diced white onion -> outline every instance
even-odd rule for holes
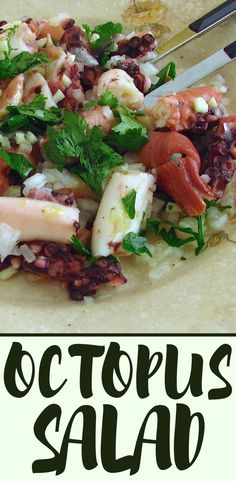
[[[218,90],[219,92],[223,94],[227,92],[228,91],[228,87],[225,85],[223,85],[219,87]]]
[[[17,244],[19,240],[21,235],[21,231],[17,229],[15,229],[8,224],[4,223],[0,223],[0,256],[2,263],[4,260],[11,252]]]
[[[85,101],[85,97],[83,91],[80,89],[74,89],[72,93],[73,97],[79,102],[83,103]]]
[[[173,153],[170,158],[171,161],[176,162],[178,163],[180,158],[182,158],[182,154],[180,153]]]
[[[45,175],[40,173],[38,173],[34,175],[25,180],[24,183],[23,195],[27,197],[30,191],[30,190],[35,188],[39,189],[43,187],[44,187],[47,182],[47,179]]]
[[[222,229],[225,225],[228,220],[228,216],[226,212],[221,212],[216,208],[218,207],[210,207],[207,212],[207,221],[212,230],[217,231]]]
[[[72,81],[68,76],[64,74],[62,78],[62,82],[65,87],[69,87],[72,83]]]
[[[32,151],[32,144],[28,141],[25,138],[25,141],[19,144],[19,152],[26,154],[30,154]]]
[[[32,251],[26,244],[24,244],[20,246],[20,251],[22,255],[28,263],[32,263],[36,258],[35,254]]]
[[[203,97],[198,97],[194,99],[193,98],[194,109],[196,113],[207,113],[208,111],[208,105],[206,101]]]
[[[144,62],[151,61],[157,58],[157,54],[153,51],[149,52],[146,52],[148,53],[139,57],[138,61],[143,63]]]
[[[211,180],[210,176],[206,174],[202,174],[201,176],[201,180],[202,179],[204,183],[208,184]]]
[[[25,135],[26,139],[32,144],[34,144],[38,142],[38,139],[37,138],[32,132],[28,131]]]
[[[141,74],[142,74],[151,78],[151,79],[155,79],[157,74],[158,74],[159,70],[159,69],[150,62],[146,62],[144,63],[140,63],[139,66]]]
[[[75,61],[76,56],[75,55],[70,53],[71,52],[67,52],[67,59],[69,62],[70,63],[74,63]]]
[[[106,64],[107,68],[115,68],[117,66],[118,62],[121,62],[126,60],[126,56],[125,55],[119,56],[121,55],[115,55],[111,57],[112,58],[108,60]]]
[[[17,133],[16,131],[15,137],[16,143],[19,144],[23,143],[25,140],[25,134],[22,132],[18,131]]]
[[[62,172],[61,172],[56,169],[52,169],[44,168],[42,172],[46,179],[47,184],[54,190],[59,190],[65,188],[77,189],[81,181],[79,177],[63,168]]]
[[[94,42],[100,38],[100,35],[96,33],[93,33],[90,40],[92,42]]]
[[[43,37],[45,38],[41,38],[37,40],[36,39],[36,44],[40,47],[45,47],[47,43],[47,37]]]
[[[48,33],[47,36],[47,40],[46,47],[49,48],[53,46],[54,45],[52,39],[51,35]]]
[[[53,96],[53,100],[56,104],[58,103],[65,98],[65,96],[61,90],[59,88],[56,93]]]
[[[216,108],[218,105],[216,100],[215,97],[211,97],[208,101],[208,105],[212,108]]]
[[[7,149],[10,149],[11,147],[11,145],[8,137],[4,136],[2,136],[0,137],[0,141],[2,145],[2,147],[3,147]]]

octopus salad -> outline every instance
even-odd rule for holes
[[[79,26],[65,13],[47,21],[27,18],[11,23],[0,21],[0,279],[5,280],[22,270],[47,279],[60,281],[72,300],[79,300],[95,295],[100,288],[107,286],[120,286],[128,282],[121,266],[123,257],[130,256],[155,266],[157,250],[160,258],[170,249],[180,259],[185,259],[185,251],[198,255],[224,235],[224,227],[234,215],[234,173],[236,165],[236,116],[227,115],[222,97],[228,88],[221,82],[214,86],[200,86],[163,97],[151,108],[144,107],[144,98],[147,93],[175,76],[175,64],[170,62],[159,70],[153,63],[157,43],[151,32],[124,34],[120,23],[109,22],[92,27],[85,25]]]

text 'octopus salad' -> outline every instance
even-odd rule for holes
[[[236,116],[226,116],[220,92],[225,88],[199,87],[164,97],[152,108],[144,109],[144,97],[146,93],[175,76],[175,65],[171,61],[159,71],[152,63],[157,45],[151,32],[123,35],[121,24],[110,22],[91,28],[87,25],[80,27],[67,15],[60,15],[48,21],[26,19],[12,23],[0,21],[0,278],[4,280],[21,270],[59,281],[68,289],[71,299],[80,300],[95,294],[104,284],[115,286],[124,284],[126,279],[121,270],[119,257],[130,255],[152,257],[154,245],[163,243],[178,249],[188,244],[194,247],[196,255],[205,249],[210,232],[220,231],[228,218],[226,210],[232,207],[219,202],[233,176],[236,164]]]

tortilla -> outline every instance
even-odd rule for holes
[[[151,280],[147,272],[130,259],[124,264],[123,269],[129,280],[126,286],[116,289],[104,290],[95,301],[78,303],[69,300],[67,293],[55,282],[31,282],[26,275],[19,275],[1,283],[0,332],[13,332],[95,333],[134,332],[145,333],[156,332],[234,332],[236,324],[236,274],[233,260],[236,253],[236,244],[225,241],[189,261],[180,263],[169,272],[165,272],[156,280]],[[193,43],[183,48],[170,57],[176,61],[179,70],[184,69],[214,52],[235,39],[235,18],[232,18]],[[109,20],[128,19],[131,25],[125,24],[127,30],[134,30],[134,17],[124,13],[130,4],[127,0],[103,1],[70,0],[67,4],[68,13],[78,19],[80,24],[86,22],[94,24]],[[172,35],[206,11],[205,1],[186,2],[166,0],[165,4],[171,9],[167,12],[162,12],[160,18],[143,15],[143,22],[147,27],[147,19],[151,18],[151,29],[157,24],[171,27],[171,31],[165,33],[165,37]],[[13,20],[24,15],[35,17],[50,17],[65,10],[65,4],[63,0],[51,2],[31,0],[10,0],[1,6],[1,19]],[[236,112],[235,83],[235,64],[225,67],[221,72],[230,88],[229,95],[233,99],[228,109],[232,112]],[[207,9],[212,8],[220,2],[212,0],[207,3]],[[236,239],[236,230],[232,226],[231,239]],[[139,3],[135,1],[137,12],[140,18]],[[143,26],[140,19],[138,29]],[[154,2],[156,8],[159,2]]]

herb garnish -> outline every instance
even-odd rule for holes
[[[100,259],[102,257],[97,257],[92,255],[89,251],[85,245],[76,235],[72,235],[70,242],[73,247],[79,252],[87,258],[89,262],[89,265],[93,264],[95,261]],[[109,261],[116,264],[120,262],[119,261],[114,255],[110,255],[106,257]]]
[[[79,252],[85,256],[90,260],[94,259],[92,255],[89,251],[85,245],[76,235],[72,235],[71,240],[70,242],[75,249]]]
[[[150,251],[147,247],[146,245],[147,239],[144,237],[132,232],[126,234],[122,242],[122,248],[127,251],[137,255],[139,256],[144,253],[146,253],[149,257],[153,257]]]
[[[149,91],[150,92],[155,89],[162,85],[168,81],[172,79],[173,80],[176,76],[176,66],[174,62],[172,61],[171,61],[159,71],[157,75],[157,81],[154,85],[153,83]]]
[[[10,79],[16,76],[21,73],[22,73],[31,68],[44,63],[49,63],[49,58],[45,54],[41,52],[37,52],[33,54],[25,51],[14,57],[10,59],[4,51],[5,57],[3,60],[0,60],[0,80]]]
[[[97,106],[108,106],[113,109],[114,107],[115,109],[118,105],[118,101],[117,97],[114,96],[111,91],[107,90],[109,91],[104,92],[98,99],[90,101],[84,103],[83,108],[85,110],[89,110],[96,107]]]
[[[23,129],[29,129],[32,131],[38,131],[46,129],[46,124],[55,125],[60,123],[62,114],[60,109],[53,107],[49,109],[45,109],[47,98],[41,94],[37,94],[33,100],[29,104],[25,104],[17,106],[9,106],[5,109],[10,113],[8,117],[0,123],[0,131],[7,132],[12,132],[16,130]]]
[[[49,57],[42,52],[38,52],[31,54],[28,52],[24,51],[12,58],[10,58],[11,52],[14,50],[11,46],[10,42],[12,38],[18,29],[18,25],[15,25],[9,29],[6,36],[7,48],[3,53],[4,55],[4,59],[0,61],[0,80],[3,80],[15,77],[19,74],[24,72],[29,69],[43,63],[49,63]]]
[[[135,151],[140,149],[142,146],[148,142],[148,133],[147,128],[138,122],[134,117],[137,116],[144,116],[143,112],[133,111],[124,105],[122,103],[114,112],[114,114],[120,121],[116,126],[112,128],[111,132],[107,139],[107,143],[112,146],[124,150],[131,150]]]
[[[85,119],[74,113],[68,111],[64,111],[63,116],[63,125],[60,130],[56,130],[52,127],[48,127],[47,132],[48,138],[48,142],[45,146],[45,152],[47,156],[56,166],[58,170],[62,170],[70,157],[75,158],[76,161],[70,170],[81,177],[99,197],[102,195],[103,187],[103,181],[113,168],[123,164],[123,157],[111,149],[103,140],[104,134],[100,127],[96,126],[90,130]]]
[[[21,176],[24,179],[28,177],[29,173],[33,170],[35,166],[30,163],[26,157],[22,154],[14,153],[10,153],[3,150],[0,150],[0,156],[6,163],[10,168],[18,172]]]
[[[137,193],[135,189],[132,189],[126,196],[122,198],[122,202],[126,212],[128,215],[130,219],[134,219],[135,215],[135,207],[136,197]]]
[[[205,212],[202,214],[194,218],[197,220],[197,231],[195,231],[190,227],[182,227],[171,222],[167,221],[148,219],[146,225],[147,230],[158,236],[171,246],[178,248],[186,244],[196,241],[197,243],[197,247],[195,250],[195,256],[199,255],[206,247],[205,238],[205,220],[206,214]],[[176,232],[182,232],[190,236],[184,239],[183,239],[178,236]],[[165,225],[170,228],[169,229],[162,226]]]
[[[103,45],[110,41],[112,36],[117,34],[122,33],[122,24],[120,23],[114,23],[110,21],[103,24],[99,24],[92,29],[89,25],[85,24],[82,25],[86,33],[87,38],[90,44],[94,51],[98,51]],[[99,35],[98,39],[93,40],[92,38],[94,34]]]

